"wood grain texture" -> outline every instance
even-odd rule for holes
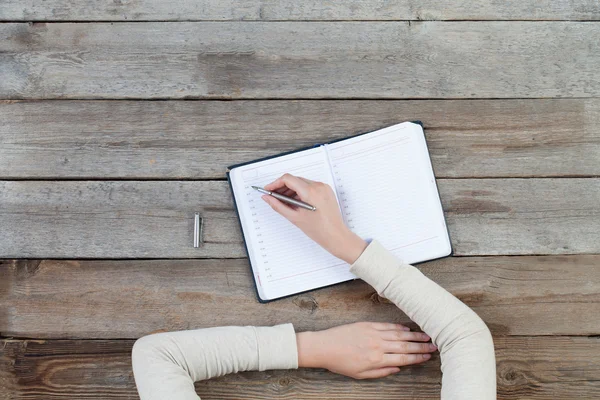
[[[167,3],[159,0],[147,0],[142,2],[85,0],[47,0],[42,3],[31,0],[4,0],[0,6],[0,20],[11,21],[100,21],[124,21],[149,20],[172,21],[207,20],[256,20],[260,21],[279,20],[467,20],[596,20],[600,19],[600,7],[597,1],[591,0],[561,1],[554,0],[510,2],[482,2],[474,0],[458,1],[423,0],[419,1],[407,0],[392,2],[381,0],[324,1],[312,0],[297,2],[290,0],[201,0],[190,2]]]
[[[0,97],[5,99],[98,98],[206,98],[217,99],[260,98],[471,98],[600,97],[600,84],[597,67],[600,63],[600,30],[595,22],[236,22],[125,23],[5,23],[0,25]]]
[[[36,182],[32,181],[0,181],[0,225],[5,232],[0,240],[0,254],[14,254],[14,258],[25,257],[37,257],[48,252],[59,258],[99,257],[106,258],[169,258],[175,255],[183,257],[245,257],[238,220],[234,212],[229,187],[225,181],[176,182],[54,181]],[[205,226],[200,248],[193,248],[193,225],[195,212],[200,212]]]
[[[534,99],[530,100],[345,101],[111,101],[0,101],[0,178],[93,179],[125,178],[131,179],[224,178],[226,166],[345,137],[407,120],[420,120],[424,123],[432,161],[438,178],[600,176],[600,99]]]
[[[547,254],[563,254],[600,253],[600,232],[598,228],[600,221],[600,179],[487,179],[483,180],[441,180],[438,184],[453,245],[457,255]]]
[[[0,399],[69,399],[74,398],[97,399],[138,399],[130,365],[131,340],[57,341],[25,341],[8,339],[0,341]],[[495,337],[495,343],[498,366],[498,399],[550,399],[595,398],[600,396],[600,382],[597,377],[600,370],[597,361],[600,357],[600,342],[598,338],[578,337]],[[202,382],[196,384],[196,392],[204,399],[371,399],[424,399],[439,398],[441,378],[439,360],[437,356],[428,363],[403,369],[400,373],[383,379],[358,381],[320,370],[303,369],[284,371],[248,372]]]
[[[92,261],[28,260],[0,261],[0,274],[5,286],[0,302],[4,315],[0,320],[0,332],[6,336],[45,338],[136,338],[152,332],[179,330],[228,325],[271,325],[293,322],[297,330],[323,329],[357,321],[375,321],[410,323],[409,319],[392,304],[378,296],[373,288],[361,281],[350,282],[265,304],[257,303],[249,267],[245,259],[228,260],[172,260]],[[596,315],[600,307],[600,255],[580,255],[576,256],[543,256],[450,258],[419,265],[422,271],[474,309],[496,335],[587,335],[600,334],[600,325],[596,318],[581,317]]]
[[[4,233],[0,237],[0,258],[229,258],[244,257],[245,253],[227,182],[218,181],[0,181],[0,225]],[[576,179],[478,179],[438,180],[439,189],[456,255],[557,254],[600,253],[600,178]],[[204,221],[203,247],[192,248],[193,214],[200,211]]]

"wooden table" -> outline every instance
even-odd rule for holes
[[[416,118],[423,121],[456,256],[422,265],[421,270],[475,309],[493,331],[497,354],[499,399],[563,399],[600,397],[600,25],[600,4],[592,0],[499,2],[461,1],[236,1],[199,0],[194,2],[61,0],[4,0],[0,9],[0,109],[0,399],[137,399],[130,363],[130,350],[135,339],[153,332],[235,324],[274,324],[292,321],[298,330],[319,329],[361,320],[408,322],[408,318],[362,282],[348,283],[264,305],[256,301],[224,170],[228,165]],[[398,375],[374,381],[356,381],[319,370],[277,371],[243,373],[196,384],[201,398],[290,399],[356,398],[420,399],[439,397],[441,377],[438,357],[424,365],[403,369]],[[204,220],[203,246],[192,247],[193,214],[198,211]]]

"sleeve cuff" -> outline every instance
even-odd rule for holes
[[[350,272],[352,273],[365,281],[381,293],[385,290],[391,281],[400,271],[405,264],[399,259],[386,249],[377,241],[373,240],[367,247],[356,261],[351,265]]]
[[[259,371],[279,369],[298,369],[298,354],[295,330],[292,324],[288,323],[271,327],[255,327],[258,345],[259,367]]]

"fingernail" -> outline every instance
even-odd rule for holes
[[[436,346],[432,343],[428,346],[433,350],[437,350],[437,346]]]
[[[402,330],[405,331],[410,331],[410,328],[405,326],[401,326]]]
[[[430,354],[422,354],[423,359],[428,359],[432,356]]]

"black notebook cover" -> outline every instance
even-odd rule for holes
[[[373,132],[384,128],[378,128],[378,129],[361,132],[347,137],[313,145],[282,153],[245,162],[232,165],[227,167],[226,174],[228,182],[232,195],[235,210],[244,242],[245,250],[250,264],[251,264],[250,256],[247,243],[244,235],[237,203],[230,176],[230,171],[234,168],[267,160],[290,154],[299,152],[324,145],[338,142]],[[270,300],[265,300],[261,299],[258,289],[258,285],[254,276],[252,265],[250,265],[256,295],[257,299],[260,303],[267,303],[289,297],[298,295],[331,286],[343,283],[348,281],[341,282],[331,285],[323,286],[317,289],[312,289],[296,293]],[[411,122],[417,124],[424,128],[423,124],[420,120],[410,121]],[[451,246],[451,252],[446,256],[439,258],[444,258],[453,255],[453,249]],[[449,230],[448,235],[450,239],[450,243],[452,243]],[[413,265],[421,264],[419,263],[414,263]],[[437,178],[436,180],[436,188],[437,186]],[[424,262],[432,261],[433,259]]]

